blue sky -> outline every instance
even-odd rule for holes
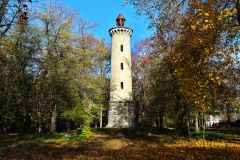
[[[123,6],[123,0],[63,0],[63,3],[67,5],[66,6],[71,8],[78,12],[82,17],[89,21],[93,22],[97,22],[97,26],[94,31],[94,35],[95,35],[99,38],[104,38],[107,42],[111,42],[111,38],[109,35],[108,30],[111,28],[116,26],[115,22],[116,18],[120,12],[122,13],[127,21],[125,26],[132,28],[134,32],[132,38],[131,43],[132,49],[133,47],[135,42],[142,39],[150,36],[153,32],[149,30],[147,30],[148,22],[145,17],[136,15],[135,9],[133,6],[127,5]]]

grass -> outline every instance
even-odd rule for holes
[[[138,129],[93,129],[94,135],[89,139],[84,139],[76,135],[71,135],[67,133],[44,134],[22,135],[24,136],[16,135],[4,135],[0,136],[0,159],[60,159],[130,159],[128,160],[137,159],[174,159],[178,160],[182,159],[186,160],[223,159],[240,159],[240,136],[238,130],[207,130],[206,136],[206,140],[198,139],[198,134],[190,140],[184,137],[180,137],[176,135],[174,130]]]

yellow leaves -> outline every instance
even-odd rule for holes
[[[219,10],[216,8],[214,7],[217,7],[216,2],[212,1],[208,1],[208,3],[197,2],[195,3],[194,1],[194,11],[191,16],[191,19],[193,23],[192,22],[191,27],[193,30],[198,29],[204,31],[206,31],[212,29],[219,28],[216,26],[221,26],[221,24],[219,24],[219,21],[231,21],[231,23],[235,23],[228,17],[235,17],[237,13],[236,6],[228,6],[225,8],[221,10]],[[201,21],[201,24],[197,24],[193,21]]]
[[[214,24],[213,20],[209,19],[205,19],[199,18],[199,19],[195,21],[197,22],[194,22],[191,26],[191,27],[194,31],[198,26],[200,30],[205,30],[215,28],[215,24]],[[205,15],[210,15],[208,13]]]
[[[223,149],[227,149],[227,148],[232,151],[235,150],[236,152],[239,147],[239,144],[234,143],[223,139],[220,140],[222,141],[216,140],[210,140],[212,141],[201,139],[192,139],[187,141],[185,140],[180,139],[176,141],[178,142],[172,143],[168,143],[163,146],[165,146],[172,149],[172,150],[177,149],[179,152],[179,149],[185,148],[189,149],[190,148],[194,149],[196,152],[201,153],[197,151],[200,150],[204,149],[205,151],[201,156],[199,153],[198,156],[202,157],[203,160],[205,156],[206,157],[207,152],[206,151],[209,151],[212,156],[214,157],[213,160],[216,156],[217,155],[213,155],[212,150]],[[190,158],[189,156],[188,159],[186,154],[185,156],[185,160],[186,159],[192,160],[195,159],[194,157]],[[182,154],[184,154],[183,152]]]
[[[214,48],[213,47],[209,47],[209,46],[205,48],[204,47],[203,53],[205,57],[206,58],[208,57],[212,55],[211,54],[214,52]],[[205,61],[206,60],[208,59],[205,59]]]
[[[230,12],[226,12],[225,17],[228,17],[232,15],[232,13]]]
[[[215,75],[214,77],[213,72],[210,72],[208,75],[208,76],[212,82],[214,82],[219,85],[221,84],[220,77],[217,75]]]
[[[198,148],[221,148],[232,147],[233,145],[229,143],[219,142],[210,141],[204,140],[195,140],[197,141],[192,141],[191,145]]]
[[[108,140],[104,141],[103,147],[106,149],[111,150],[117,150],[127,147],[131,144],[133,143],[128,142],[130,141],[119,139],[111,139],[113,140]]]
[[[191,26],[191,27],[194,31],[198,25],[199,27],[199,23],[200,25],[202,21],[198,21],[196,22],[192,25]]]
[[[209,8],[209,6],[197,6],[199,5],[195,6],[200,8],[196,8],[196,13],[192,15],[192,19],[193,23],[192,26],[193,26],[192,28],[193,30],[197,28],[201,31],[205,31],[209,29],[213,29],[216,28],[216,27],[215,21],[217,13],[215,9]]]
[[[238,106],[239,106],[240,100],[239,99],[231,98],[233,97],[228,97],[226,103],[225,101],[226,105],[228,103],[232,106],[237,107],[239,112],[240,112],[240,110]]]
[[[216,81],[217,79],[217,84],[220,85],[221,85],[221,82],[218,76],[217,78]]]
[[[226,18],[229,17],[233,16],[236,12],[237,14],[237,11],[235,7],[234,8],[230,8],[232,9],[222,11],[217,17],[217,20],[220,21],[221,21]]]
[[[201,28],[201,30],[207,30],[209,27],[209,25],[203,25]]]
[[[158,130],[142,130],[144,131],[132,130],[134,136],[137,133],[141,135],[148,135],[144,133],[148,132],[149,139],[142,139],[138,140],[115,137],[110,137],[108,132],[100,133],[97,132],[93,134],[94,141],[90,140],[84,140],[84,141],[77,139],[75,135],[69,135],[66,133],[53,134],[58,136],[48,136],[44,135],[36,138],[32,136],[27,136],[30,138],[25,138],[25,144],[19,136],[3,136],[11,142],[6,147],[10,148],[8,154],[3,158],[10,159],[19,159],[19,153],[21,153],[21,157],[29,157],[27,150],[32,150],[31,151],[36,159],[57,159],[54,157],[63,157],[63,159],[136,159],[183,159],[187,160],[202,159],[239,159],[239,148],[240,150],[239,137],[237,134],[225,134],[236,130],[222,130],[221,135],[218,130],[211,129],[211,140],[204,140],[198,137],[189,139],[185,137],[180,137],[173,131],[170,133],[177,136],[171,136],[155,132]],[[41,141],[41,147],[30,147]],[[24,146],[16,150],[15,144],[20,144]],[[109,137],[103,140],[101,137]],[[155,133],[152,137],[151,133]],[[63,151],[65,152],[59,152],[59,150]],[[50,139],[51,143],[48,143]],[[66,148],[72,148],[70,149],[64,149]],[[44,152],[45,154],[40,154]],[[228,136],[232,135],[232,137]]]
[[[237,10],[235,6],[233,7],[229,10],[229,11],[233,13],[233,14],[238,12],[237,11]]]
[[[196,25],[191,25],[191,27],[194,31],[196,27]]]
[[[221,21],[224,17],[221,15],[220,14],[217,18],[218,21]]]
[[[217,22],[217,18],[220,14],[220,11],[207,6],[206,5],[198,9],[194,8],[193,12],[191,12],[190,16],[187,23],[185,23],[186,31],[179,39],[179,43],[177,45],[177,49],[172,57],[171,62],[174,68],[174,74],[179,80],[179,85],[182,95],[187,98],[188,103],[191,103],[202,111],[207,112],[210,110],[209,106],[211,106],[211,95],[208,94],[209,87],[214,87],[218,88],[221,83],[224,83],[224,79],[220,76],[223,68],[219,68],[219,72],[214,66],[213,68],[209,67],[212,64],[211,61],[216,59],[216,57],[219,53],[219,49],[217,45],[216,46],[216,41],[219,41],[220,36],[215,31],[226,29],[221,27],[222,23]],[[198,67],[203,69],[201,75],[195,71]],[[228,16],[232,14],[226,12],[224,15]],[[183,52],[182,56],[179,56],[179,52]],[[221,64],[224,58],[225,57],[221,58]],[[212,72],[209,70],[207,70],[211,68]],[[229,62],[231,61],[227,60]]]
[[[210,28],[214,28],[215,24],[214,24],[213,20],[209,19],[210,20],[206,19],[203,21],[205,22],[207,27]]]
[[[206,16],[207,16],[211,15],[208,13],[203,14]]]
[[[212,24],[205,24],[199,29],[204,31],[205,30],[206,30],[215,28],[216,27]],[[205,20],[205,22],[208,22],[208,20]]]
[[[198,40],[198,43],[202,43],[203,41],[203,39],[201,38],[196,39]]]
[[[212,72],[207,75],[211,78],[213,77],[213,73]]]

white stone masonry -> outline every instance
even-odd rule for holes
[[[133,104],[132,99],[132,87],[131,64],[131,55],[130,38],[133,32],[132,29],[122,26],[118,26],[109,30],[110,35],[112,38],[111,62],[111,68],[110,91],[110,99],[109,106],[108,123],[107,128],[127,128],[133,126],[134,112]]]

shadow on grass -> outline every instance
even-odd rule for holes
[[[149,142],[155,142],[168,144],[172,144],[179,140],[184,140],[189,141],[189,137],[180,136],[178,135],[176,130],[174,129],[166,129],[146,128],[97,128],[99,129],[94,129],[94,132],[98,134],[104,134],[110,136],[107,138],[125,138],[131,140],[145,140]],[[239,129],[208,129],[206,132],[206,140],[215,141],[224,141],[227,143],[231,143],[240,144],[240,138]],[[202,139],[202,135],[203,134],[199,133],[198,134],[193,132],[192,135],[192,139]]]
[[[132,139],[136,139],[141,138],[139,139],[146,138],[147,138],[152,135],[160,135],[176,136],[176,131],[173,129],[166,129],[148,128],[97,128],[92,130],[96,133],[104,134],[108,135],[112,137],[122,137]]]
[[[64,133],[56,133],[54,134],[40,134],[22,135],[0,135],[0,149],[3,148],[13,147],[16,146],[25,146],[23,145],[30,142],[31,143],[32,141],[40,143],[42,141],[53,142],[64,141]]]
[[[236,159],[240,159],[240,154],[239,149],[231,148],[217,148],[219,149],[211,148],[193,148],[184,146],[176,147],[169,146],[164,143],[142,140],[131,140],[131,144],[119,149],[107,149],[102,147],[102,145],[97,145],[98,141],[94,142],[84,142],[64,144],[58,143],[46,143],[35,141],[30,141],[20,146],[11,147],[3,149],[0,149],[0,156],[7,160],[10,159],[51,159],[55,160],[60,159],[115,159],[119,160],[124,159],[132,159],[130,160],[139,159],[171,159],[182,160],[189,159],[202,160],[209,159],[207,160],[216,159],[220,160],[223,159],[230,159],[234,160]]]
[[[212,134],[216,134],[226,136],[240,135],[240,129],[232,128],[224,128],[222,129],[207,129],[207,133]]]
[[[94,133],[99,134],[104,134],[110,136],[105,138],[94,138],[87,141],[83,141],[77,136],[69,136],[65,133],[48,134],[18,135],[10,135],[0,136],[0,159],[51,159],[102,159],[115,159],[119,160],[124,159],[174,159],[179,160],[184,159],[205,160],[217,159],[215,160],[228,159],[240,159],[240,148],[239,143],[231,142],[236,144],[236,147],[214,148],[205,148],[190,146],[187,139],[183,137],[179,137],[174,130],[160,130],[151,128],[145,129],[140,128],[128,129],[105,129],[94,129]],[[214,135],[210,135],[208,131],[208,138],[212,136],[214,141],[219,138]],[[175,143],[179,140],[184,141],[185,144]],[[220,132],[214,132],[213,133],[217,134]]]
[[[206,140],[215,141],[221,141],[225,140],[223,141],[230,143],[240,144],[240,129],[207,129],[206,131],[205,138]],[[199,139],[203,136],[202,135],[201,133],[193,133],[193,138]]]

